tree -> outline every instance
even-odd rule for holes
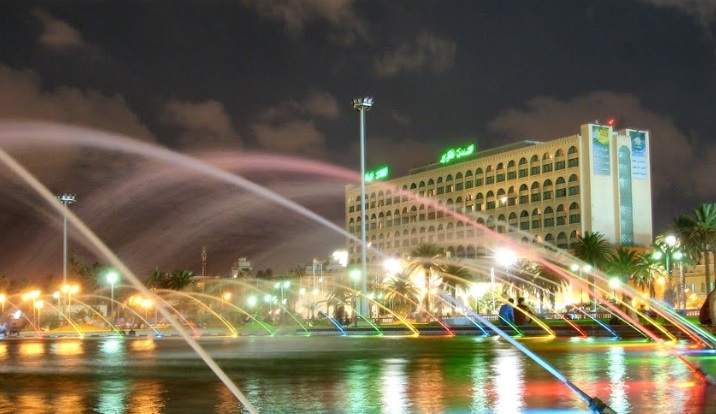
[[[148,277],[145,282],[145,286],[150,289],[163,289],[167,288],[168,275],[156,266],[150,273]]]
[[[534,271],[531,282],[537,288],[538,292],[540,312],[541,312],[545,301],[544,298],[545,292],[549,292],[551,307],[555,307],[554,301],[556,292],[569,285],[569,281],[551,267],[543,263],[536,263],[534,267]]]
[[[193,276],[193,272],[189,270],[174,270],[169,276],[166,283],[166,288],[174,290],[182,290],[194,282],[192,280]]]
[[[424,300],[425,302],[425,310],[430,313],[430,282],[431,276],[437,269],[440,265],[442,256],[444,258],[444,250],[435,244],[427,243],[422,243],[415,248],[410,254],[410,260],[406,269],[408,270],[408,274],[412,274],[418,270],[422,270],[424,273],[426,291]]]
[[[443,283],[443,287],[445,291],[452,291],[454,297],[456,294],[457,287],[466,287],[473,277],[473,276],[470,270],[460,264],[459,262],[450,262],[444,263],[438,266],[436,270],[437,274],[441,276]]]
[[[614,252],[610,252],[608,259],[608,267],[607,272],[618,279],[622,285],[633,279],[638,272],[643,271],[643,268],[639,266],[640,259],[636,251],[624,246],[619,246]],[[626,302],[626,291],[622,288],[622,302]]]
[[[698,252],[699,255],[703,254],[705,269],[705,279],[707,290],[711,288],[710,265],[710,253],[716,254],[716,204],[711,203],[709,204],[703,204],[692,212],[693,215],[684,215],[677,217],[672,225],[673,230],[677,232],[680,240],[685,248]],[[716,274],[716,260],[713,269]]]
[[[384,282],[385,298],[391,302],[391,308],[393,308],[392,304],[397,301],[399,310],[406,316],[410,311],[409,301],[418,301],[419,290],[414,284],[411,279],[411,274],[405,270],[397,273],[392,277]]]
[[[655,290],[654,283],[657,274],[659,274],[661,270],[661,264],[658,262],[653,260],[651,252],[644,252],[636,256],[638,270],[629,278],[639,289],[648,289],[650,297],[655,297]]]
[[[587,231],[574,242],[571,248],[571,253],[577,258],[597,269],[603,270],[607,264],[610,252],[610,247],[602,234],[598,232],[589,232]],[[594,274],[590,272],[588,278],[591,290],[595,291],[592,309],[594,312],[596,309],[596,291],[594,288]]]
[[[256,278],[259,279],[264,279],[269,280],[273,278],[273,273],[272,269],[268,268],[264,270],[258,270],[256,274]]]

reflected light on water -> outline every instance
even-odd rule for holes
[[[78,395],[76,394],[60,394],[52,403],[49,410],[45,411],[60,414],[73,414],[77,413],[77,407],[81,407],[85,406],[86,402],[83,398],[83,394]],[[37,407],[43,407],[41,404]]]
[[[502,349],[497,351],[497,357],[493,364],[494,378],[494,386],[497,396],[497,400],[495,406],[495,413],[510,414],[521,412],[524,406],[524,360],[516,349]]]
[[[479,355],[474,358],[471,371],[472,387],[472,395],[471,412],[477,414],[487,414],[491,412],[489,408],[489,400],[490,394],[488,384],[489,372],[488,365],[481,355]]]
[[[156,343],[150,339],[144,340],[134,340],[130,342],[130,347],[132,351],[154,351],[156,347]]]
[[[444,377],[444,370],[441,360],[430,358],[431,359],[421,358],[415,362],[415,372],[411,373],[413,378],[421,378],[421,381],[413,381],[411,384],[411,399],[414,403],[414,409],[408,412],[429,413],[440,413],[445,412],[444,402],[446,381]]]
[[[148,380],[135,381],[134,386],[130,389],[127,406],[127,413],[134,414],[159,414],[164,412],[165,404],[165,400],[163,395],[166,391],[163,385],[157,380],[147,379]]]
[[[384,364],[382,368],[382,394],[381,399],[383,407],[383,413],[388,414],[398,414],[408,412],[408,403],[406,399],[407,385],[408,380],[406,375],[405,368],[407,361],[401,358],[392,358],[384,360]]]
[[[369,367],[366,366],[365,361],[356,360],[352,363],[349,368],[346,381],[348,390],[346,406],[350,412],[364,412],[369,411],[365,405],[369,399],[367,394],[368,390],[366,385],[369,384],[368,377],[371,372]]]
[[[52,344],[50,349],[51,353],[64,356],[79,355],[83,354],[83,345],[81,341],[63,341]]]
[[[627,398],[626,372],[625,355],[625,349],[617,346],[608,349],[608,357],[609,361],[608,368],[608,373],[611,391],[610,398],[608,405],[617,412],[622,413],[630,412],[630,405]]]
[[[98,386],[104,391],[99,395],[99,399],[97,405],[97,411],[104,413],[116,412],[119,407],[125,407],[130,389],[129,382],[125,379],[110,379],[99,381]]]
[[[103,353],[111,355],[118,354],[122,354],[123,350],[123,341],[116,339],[109,339],[103,343],[100,349]]]
[[[19,348],[19,354],[24,357],[39,356],[44,354],[45,350],[44,343],[38,342],[33,342],[29,343],[22,343]]]

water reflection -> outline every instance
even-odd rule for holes
[[[492,412],[489,407],[489,403],[491,394],[489,384],[490,373],[489,366],[481,354],[479,354],[473,359],[473,363],[471,369],[472,396],[471,411],[475,414],[488,414]]]
[[[55,354],[64,356],[79,355],[83,354],[83,345],[81,341],[63,341],[55,343],[50,346],[50,352]]]
[[[108,413],[117,412],[118,407],[126,407],[130,389],[130,381],[124,378],[118,379],[107,379],[99,381],[97,385],[102,391],[99,395],[97,406],[97,410],[101,413]]]
[[[38,357],[44,355],[45,350],[45,346],[44,342],[22,342],[19,348],[19,352],[20,356],[25,358],[32,357]]]
[[[619,413],[626,413],[630,411],[630,405],[627,396],[626,374],[625,351],[622,347],[615,346],[608,349],[608,374],[610,382],[610,392],[611,390],[609,405],[612,409]]]
[[[433,358],[421,358],[415,361],[412,367],[412,371],[409,376],[414,379],[411,384],[409,396],[413,403],[410,412],[429,413],[440,413],[445,412],[444,400],[446,383],[441,359]]]
[[[145,379],[137,381],[133,381],[133,385],[129,388],[127,408],[128,413],[133,414],[159,414],[164,412],[165,404],[165,396],[166,390],[160,381],[153,379]]]
[[[517,350],[493,341],[476,343],[468,338],[415,340],[341,339],[260,339],[254,346],[263,352],[245,351],[247,341],[240,339],[210,343],[207,348],[221,357],[218,362],[262,413],[362,414],[367,413],[401,414],[406,413],[512,413],[554,410],[587,412],[586,403],[567,387]],[[243,407],[185,343],[169,340],[107,338],[83,340],[43,339],[0,341],[2,384],[13,384],[0,387],[0,413],[118,412],[112,408],[122,407],[121,412],[141,414],[210,412],[225,414],[241,412]],[[571,344],[530,342],[529,346],[588,394],[600,397],[620,413],[655,412],[693,413],[708,412],[709,404],[716,405],[716,393],[694,380],[693,374],[678,359],[657,354],[658,344],[636,348],[620,344]],[[701,357],[698,361],[708,373],[716,373],[716,359]]]
[[[511,414],[521,412],[524,407],[524,359],[519,351],[515,349],[498,349],[496,358],[492,367],[494,374],[494,387],[497,397],[495,404],[495,413]]]
[[[381,397],[383,413],[390,414],[399,414],[408,412],[408,402],[406,398],[408,379],[405,371],[407,360],[400,358],[392,358],[383,360],[382,375],[382,388]]]

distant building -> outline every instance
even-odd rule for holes
[[[484,246],[480,241],[481,231],[468,223],[476,222],[496,231],[527,241],[531,239],[566,248],[586,231],[602,233],[608,242],[626,245],[650,245],[652,241],[652,223],[649,131],[630,128],[615,130],[611,126],[593,123],[582,125],[578,134],[545,142],[524,141],[480,152],[471,144],[444,152],[438,162],[412,169],[406,177],[387,178],[387,168],[365,174],[373,180],[366,184],[365,216],[367,241],[386,254],[399,256],[407,253],[421,243],[436,243],[456,258],[473,258],[483,253]],[[360,240],[361,234],[361,186],[351,185],[345,189],[346,230]],[[360,242],[348,240],[349,263],[360,263]],[[464,215],[459,218],[445,212],[444,208]],[[378,256],[370,251],[369,262],[378,261]]]
[[[251,263],[247,258],[243,257],[233,262],[231,268],[231,274],[234,279],[240,276],[244,276],[248,275],[252,272],[252,268]]]

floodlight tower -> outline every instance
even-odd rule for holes
[[[64,221],[63,244],[63,285],[67,284],[67,258],[68,254],[67,229],[67,217],[68,205],[76,202],[76,196],[72,194],[65,193],[57,197],[59,201],[63,203],[64,207]]]
[[[365,209],[366,201],[365,178],[365,114],[372,106],[374,101],[372,97],[359,97],[352,100],[353,108],[360,112],[360,142],[361,168],[360,172],[361,176],[361,206],[360,210],[361,216],[361,270],[362,274],[361,281],[361,292],[363,297],[361,299],[361,312],[364,316],[368,311],[368,304],[365,298],[367,291],[367,273],[366,230]]]

